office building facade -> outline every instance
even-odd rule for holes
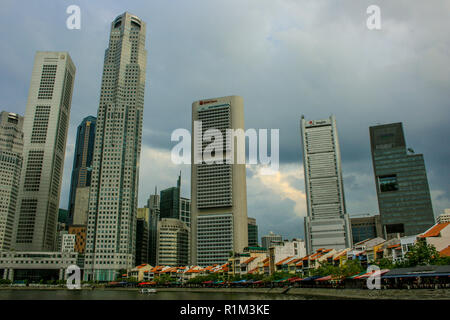
[[[236,139],[227,139],[226,133],[227,129],[244,129],[244,113],[243,98],[236,96],[198,100],[192,104],[192,127],[194,132],[192,136],[191,199],[191,263],[201,265],[223,264],[228,261],[230,251],[241,252],[248,244],[247,203],[246,190],[246,169],[244,164],[237,164],[237,157]],[[214,141],[215,151],[224,155],[224,161],[220,163],[213,163],[205,151],[210,147],[208,141],[210,129],[215,129],[221,133],[223,140]]]
[[[187,198],[181,197],[180,198],[180,220],[186,224],[190,229],[191,226],[191,200]]]
[[[135,263],[135,240],[137,204],[144,101],[145,78],[146,72],[145,23],[136,16],[126,12],[115,19],[111,24],[109,46],[105,53],[100,99],[96,125],[95,143],[92,170],[88,220],[85,271],[85,280],[111,281],[115,279],[119,270],[133,268]]]
[[[74,235],[75,235],[75,251],[80,254],[84,254],[85,253],[86,243],[86,225],[70,225],[68,228],[68,233]]]
[[[450,222],[450,209],[445,209],[443,213],[437,217],[436,222],[437,223],[441,224],[442,223]]]
[[[149,225],[148,248],[148,256],[149,264],[156,265],[158,250],[157,246],[158,232],[158,225],[160,218],[160,210],[159,206],[160,202],[160,195],[158,195],[156,189],[154,194],[149,197],[147,206],[149,209]]]
[[[256,223],[256,220],[257,219],[248,217],[248,246],[251,247],[257,247],[259,246],[258,239],[258,227]]]
[[[87,116],[77,128],[77,135],[75,147],[69,197],[68,212],[69,210],[68,224],[80,224],[80,221],[74,222],[74,214],[77,196],[77,188],[87,188],[80,191],[82,197],[83,192],[89,194],[89,189],[91,182],[92,163],[95,139],[95,134],[96,118],[92,116]],[[88,208],[88,201],[84,200],[78,202],[78,213],[83,212],[87,212]]]
[[[162,190],[160,193],[160,217],[163,218],[180,219],[180,202],[181,180],[181,174],[177,181],[177,186]]]
[[[271,230],[269,233],[261,238],[262,246],[263,248],[268,249],[273,246],[277,243],[282,242],[282,240],[283,240],[281,235],[274,234]]]
[[[340,150],[335,117],[333,116],[323,120],[306,120],[302,115],[301,122],[301,132],[303,148],[303,161],[305,180],[305,187],[307,199],[307,216],[304,221],[306,244],[308,255],[321,248],[341,250],[351,246],[352,240],[349,218],[346,212],[341,164]]]
[[[10,250],[12,246],[14,227],[14,223],[17,203],[22,165],[23,158],[22,154],[23,150],[23,117],[16,114],[3,111],[0,114],[0,250]]]
[[[172,266],[176,267],[181,266],[185,266],[189,264],[189,229],[186,224],[178,219],[162,218],[161,219],[158,225],[158,231],[157,244],[158,252],[156,261],[156,265],[167,266]]]
[[[149,240],[149,208],[139,208],[137,215],[136,238],[136,260],[135,265],[140,265],[148,262]]]
[[[359,216],[351,217],[350,219],[352,232],[352,236],[353,244],[355,244],[361,241],[375,238],[379,237],[382,238],[383,236],[381,224],[381,220],[380,215],[368,215],[364,216]]]
[[[23,125],[24,136],[23,163],[15,221],[14,246],[17,251],[53,251],[56,237],[58,213],[66,147],[66,143],[75,73],[75,66],[67,52],[36,52]]]
[[[402,122],[370,127],[370,135],[372,159],[381,222],[385,239],[398,236],[410,236],[422,233],[434,224],[434,217],[423,154],[416,154],[406,146]]]

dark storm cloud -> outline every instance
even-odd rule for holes
[[[143,141],[146,151],[161,155],[176,144],[169,141],[173,129],[191,127],[191,103],[198,99],[235,94],[244,97],[246,128],[280,128],[280,159],[282,166],[297,165],[300,173],[302,159],[299,122],[302,113],[308,119],[320,119],[335,114],[337,122],[342,158],[347,209],[351,213],[378,212],[370,154],[369,126],[385,123],[403,122],[408,146],[425,156],[435,212],[450,206],[448,158],[450,151],[445,142],[450,134],[449,122],[450,92],[450,44],[447,32],[450,28],[450,5],[448,1],[421,2],[380,0],[382,30],[370,32],[366,27],[366,9],[373,1],[306,1],[282,0],[180,1],[77,1],[82,13],[81,30],[69,30],[65,28],[66,8],[73,1],[3,1],[0,27],[10,32],[3,33],[0,84],[2,109],[24,114],[34,53],[38,50],[68,50],[77,67],[65,166],[61,206],[66,204],[76,127],[85,116],[97,114],[103,58],[108,41],[110,22],[125,10],[138,15],[147,23],[147,80],[145,98]],[[290,219],[302,220],[295,215],[292,200],[273,196],[255,201],[259,193],[268,192],[251,183],[249,194],[249,215],[256,214],[262,230],[283,233],[290,237],[299,236],[294,231]],[[157,184],[168,186],[176,181],[177,168],[167,167],[161,162],[160,167],[141,176],[140,205]],[[291,186],[304,191],[303,178],[299,173],[299,180]],[[183,176],[189,176],[189,169],[183,168]],[[248,179],[256,179],[251,172]],[[276,225],[281,229],[270,228]]]

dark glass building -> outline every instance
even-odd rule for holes
[[[155,267],[157,260],[157,255],[158,251],[157,242],[157,238],[158,225],[160,218],[160,195],[157,194],[156,187],[155,189],[155,194],[150,196],[146,207],[149,209],[149,222],[148,226],[149,230],[148,241],[148,263]]]
[[[136,236],[136,258],[135,264],[140,265],[149,262],[148,256],[149,238],[149,233],[148,218],[142,217],[137,217]],[[144,209],[149,210],[148,207]]]
[[[258,240],[258,227],[256,223],[256,220],[257,219],[248,217],[248,247],[259,247]]]
[[[350,220],[352,232],[353,245],[364,240],[371,239],[379,237],[383,238],[380,215],[372,215],[374,216],[355,217],[351,217]]]
[[[166,189],[160,192],[160,219],[165,218],[180,219],[180,196],[181,174],[177,181],[177,186]]]
[[[73,165],[70,189],[68,209],[68,223],[72,224],[73,219],[77,188],[82,187],[89,187],[91,184],[91,176],[93,155],[95,138],[96,121],[96,117],[90,116],[84,118],[80,125],[78,126]]]
[[[435,223],[423,154],[414,154],[413,150],[406,147],[402,123],[389,124],[370,127],[371,150],[379,209],[383,234],[386,239],[397,235],[404,236],[416,235],[425,231]]]

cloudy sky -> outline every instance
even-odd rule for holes
[[[280,172],[272,176],[261,176],[259,166],[250,166],[247,171],[248,215],[257,219],[261,236],[272,230],[288,238],[303,237],[303,217],[306,213],[299,121],[302,114],[308,119],[322,119],[332,114],[336,115],[342,156],[347,211],[352,215],[378,212],[370,153],[369,126],[394,122],[403,122],[408,146],[424,154],[432,196],[435,215],[450,207],[449,137],[450,79],[450,1],[365,0],[353,1],[313,0],[231,0],[77,1],[24,1],[2,0],[0,27],[2,34],[0,64],[0,109],[24,114],[35,51],[68,51],[77,67],[66,155],[61,204],[62,209],[67,207],[76,128],[85,116],[97,114],[104,52],[107,46],[111,21],[125,10],[135,14],[147,23],[147,77],[145,99],[144,132],[141,162],[139,204],[143,205],[156,186],[160,189],[175,185],[178,172],[183,176],[183,195],[190,196],[190,169],[188,165],[175,165],[170,163],[170,150],[176,144],[170,141],[171,132],[178,128],[191,129],[191,103],[198,99],[240,94],[244,100],[246,128],[280,128]],[[66,8],[73,3],[81,8],[81,30],[66,29]],[[375,3],[381,8],[381,30],[368,30],[366,8]]]

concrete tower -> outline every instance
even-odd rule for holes
[[[322,120],[314,120],[306,121],[302,115],[301,124],[301,131],[303,147],[303,160],[305,179],[305,188],[307,196],[307,208],[308,214],[305,218],[305,236],[308,255],[320,248],[327,248],[342,249],[351,247],[352,241],[349,218],[346,213],[339,144],[335,116]]]
[[[5,250],[10,250],[12,245],[14,223],[20,179],[22,166],[23,138],[23,117],[16,114],[3,111],[0,114],[0,251]]]
[[[14,246],[17,251],[53,251],[55,242],[60,195],[71,104],[76,68],[67,52],[36,52],[23,126],[24,136],[23,162],[16,216]]]
[[[244,117],[243,100],[239,95],[195,101],[192,105],[192,126],[195,130],[197,121],[201,121],[201,131],[198,135],[192,134],[191,198],[191,264],[207,265],[227,263],[231,251],[242,252],[244,248],[248,246],[248,225],[246,187],[246,169],[244,164],[237,164],[237,148],[232,149],[231,139],[226,138],[226,129],[244,129]],[[207,136],[210,129],[216,129],[220,131],[223,137],[222,146],[222,152],[224,156],[224,163],[220,164],[214,163],[206,163],[202,156],[209,145]],[[227,160],[234,154],[234,160],[232,164],[227,164]],[[200,155],[201,163],[195,163],[196,155]],[[237,138],[233,137],[234,145],[237,146]],[[220,142],[214,140],[214,144]],[[205,136],[206,140],[201,138]]]
[[[105,54],[100,100],[97,119],[93,165],[89,205],[85,271],[85,279],[92,279],[100,281],[109,281],[115,279],[118,270],[134,268],[135,258],[135,239],[139,172],[141,145],[146,67],[146,51],[145,46],[146,24],[135,15],[124,13],[116,18],[111,24],[109,44]]]

